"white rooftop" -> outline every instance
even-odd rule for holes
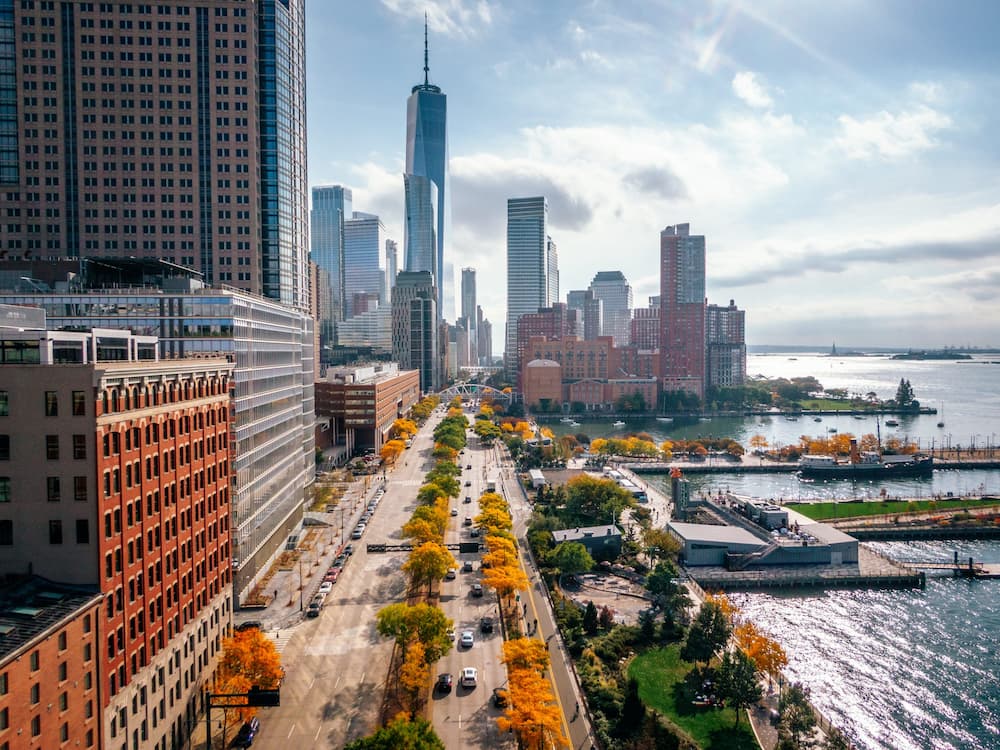
[[[744,529],[736,526],[727,526],[678,522],[670,522],[667,527],[686,541],[725,544],[757,545],[763,546],[768,543]]]

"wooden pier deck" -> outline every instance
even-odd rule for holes
[[[946,561],[898,560],[899,564],[914,570],[931,571],[951,571],[955,577],[961,577],[977,579],[1000,579],[1000,564],[994,563],[986,563],[971,561],[962,561],[958,562]]]

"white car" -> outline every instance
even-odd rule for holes
[[[455,637],[455,631],[452,629],[448,629],[446,633],[447,638],[451,641],[454,641]]]
[[[333,586],[332,582],[327,581],[321,584],[317,593],[325,595],[328,594],[332,591]]]
[[[468,688],[474,688],[477,683],[477,669],[473,667],[467,667],[462,669],[460,680],[460,686]]]
[[[474,644],[474,634],[472,630],[467,630],[462,632],[460,639],[460,646],[466,648],[471,648]]]

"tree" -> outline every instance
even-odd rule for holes
[[[453,622],[437,607],[423,603],[412,605],[397,603],[382,608],[376,615],[376,628],[378,633],[384,637],[392,637],[405,653],[412,643],[418,640],[423,646],[425,663],[433,664],[452,648],[452,641],[446,632],[453,626]]]
[[[614,625],[614,615],[611,609],[605,605],[600,609],[599,616],[599,624],[601,629],[608,632]]]
[[[505,510],[495,507],[488,507],[483,509],[481,513],[474,518],[474,522],[481,528],[488,532],[505,531],[511,531],[513,524],[511,517]]]
[[[566,507],[568,513],[573,517],[605,523],[614,523],[624,509],[635,505],[631,495],[612,480],[596,478],[587,474],[582,474],[570,480],[566,485],[567,496]]]
[[[752,622],[748,621],[738,625],[734,629],[733,637],[737,645],[753,662],[759,671],[767,675],[771,679],[775,678],[788,663],[787,655],[781,645],[758,630]]]
[[[419,505],[414,511],[409,522],[403,528],[404,535],[412,536],[408,530],[409,525],[418,521],[424,521],[435,531],[438,538],[442,539],[448,522],[447,499],[440,495],[435,495],[433,500],[427,504]]]
[[[813,747],[812,737],[816,723],[815,715],[808,701],[808,692],[799,683],[793,683],[784,691],[779,700],[779,719],[778,724],[779,746],[795,750],[802,748]]]
[[[762,696],[762,689],[757,677],[757,672],[753,663],[743,651],[738,649],[725,652],[718,673],[718,693],[722,695],[736,711],[736,724],[740,724],[740,718],[743,710],[759,701]]]
[[[473,432],[477,435],[484,444],[489,445],[497,439],[501,437],[502,433],[501,428],[491,422],[484,420],[478,420],[473,428]]]
[[[383,445],[379,455],[386,463],[393,464],[405,450],[405,443],[399,439],[395,439],[387,442]]]
[[[569,743],[562,731],[562,717],[554,698],[550,684],[535,671],[524,669],[516,669],[509,672],[509,704],[503,715],[497,718],[498,727],[503,731],[513,730],[517,733],[523,746],[529,750],[547,750],[551,746],[559,748],[569,748]]]
[[[532,670],[538,672],[545,670],[551,661],[547,645],[542,639],[521,637],[504,641],[502,645],[502,661],[510,671],[517,670]]]
[[[620,718],[617,723],[616,736],[623,738],[633,736],[641,732],[646,715],[646,707],[639,695],[639,685],[637,679],[633,677],[629,677],[626,683]]]
[[[445,745],[436,734],[429,722],[421,718],[408,719],[405,714],[401,714],[387,725],[375,731],[372,735],[356,740],[345,745],[344,750],[446,750]]]
[[[596,564],[584,545],[578,542],[561,542],[549,555],[548,561],[560,570],[561,574],[575,574],[590,570]]]
[[[442,579],[450,568],[457,567],[457,562],[449,550],[438,542],[427,541],[412,550],[406,562],[402,565],[402,569],[409,574],[414,587],[426,583],[429,591],[431,583]]]
[[[483,576],[483,583],[496,591],[501,598],[511,597],[516,591],[523,591],[528,589],[529,583],[526,575],[520,566],[514,565],[506,565],[504,566],[488,568]]]
[[[683,660],[693,662],[708,662],[722,646],[726,644],[731,634],[731,624],[718,603],[710,600],[704,603],[690,628],[680,654]]]
[[[238,675],[246,678],[250,684],[265,690],[276,689],[284,675],[279,656],[274,644],[260,629],[253,628],[242,631],[236,631],[232,637],[223,640],[223,652],[220,665],[220,672],[227,675]]]
[[[598,632],[599,624],[598,611],[592,600],[588,602],[584,613],[583,622],[583,627],[587,635],[593,636]]]
[[[416,434],[418,430],[416,423],[412,420],[404,418],[399,418],[394,421],[390,431],[390,435],[395,438],[401,438],[405,439],[410,438]]]
[[[415,716],[420,707],[421,697],[424,692],[430,677],[430,669],[425,659],[425,649],[422,643],[418,640],[411,643],[405,654],[399,675],[398,684],[404,696],[405,704],[409,706],[411,718]]]
[[[755,452],[761,452],[767,448],[769,444],[767,438],[761,434],[755,434],[750,438],[749,443],[750,447],[753,448]]]
[[[426,506],[434,505],[438,498],[448,498],[448,493],[435,483],[426,483],[419,488],[417,492],[417,500],[419,504]]]
[[[428,521],[422,518],[416,518],[414,517],[404,524],[401,530],[404,537],[413,540],[417,545],[430,541],[435,541],[439,542],[443,541],[442,535],[437,528]]]
[[[851,746],[845,735],[838,728],[832,727],[826,732],[826,738],[823,745],[823,750],[850,750]]]
[[[897,405],[901,407],[906,407],[911,405],[914,400],[914,393],[911,385],[909,381],[905,379],[901,379],[894,399]]]
[[[650,527],[643,530],[643,541],[646,553],[652,561],[662,558],[675,559],[681,550],[681,544],[671,533],[664,529]]]

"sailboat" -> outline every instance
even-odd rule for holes
[[[937,427],[942,429],[945,425],[944,418],[944,412],[943,401],[941,404],[941,417],[940,421],[937,422]]]

